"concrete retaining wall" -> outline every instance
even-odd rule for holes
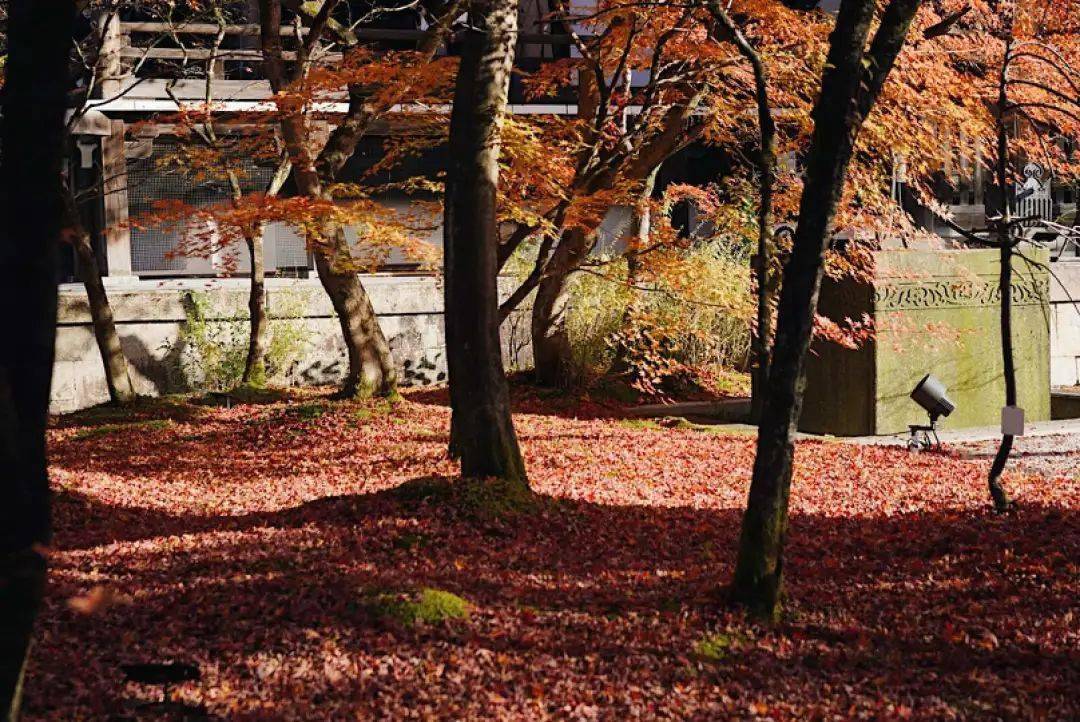
[[[192,293],[205,307],[210,343],[235,346],[246,343],[245,323],[247,284],[243,279],[187,279],[174,281],[134,281],[110,286],[109,293],[121,339],[139,393],[151,395],[187,391],[191,383],[192,355],[198,351],[183,332],[188,325]],[[445,382],[446,367],[443,328],[443,296],[441,283],[437,278],[375,275],[362,277],[397,362],[403,385],[424,385]],[[299,385],[338,383],[348,367],[338,321],[317,279],[267,279],[267,300],[272,329],[287,328],[290,339],[287,365],[273,382]],[[109,400],[100,357],[93,335],[87,303],[81,285],[72,284],[61,287],[52,399],[53,412],[73,411]],[[531,365],[527,320],[518,315],[508,320],[504,327],[504,362],[509,370]]]
[[[908,396],[923,375],[932,373],[945,384],[958,409],[943,424],[946,429],[998,425],[1004,392],[999,324],[1000,300],[997,290],[998,254],[996,250],[902,251],[876,252],[873,285],[848,282],[824,284],[819,311],[833,320],[858,319],[865,313],[873,319],[877,330],[874,340],[853,351],[833,343],[816,342],[808,364],[807,388],[800,428],[808,432],[853,436],[904,432],[910,423],[925,423],[926,415]],[[1021,407],[1031,422],[1050,418],[1049,342],[1050,322],[1048,273],[1016,258],[1012,293],[1014,354]],[[1040,261],[1048,261],[1046,251],[1032,252]]]

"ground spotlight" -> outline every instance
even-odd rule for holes
[[[947,396],[947,390],[943,383],[932,375],[928,374],[921,379],[912,392],[910,397],[929,414],[929,425],[914,424],[909,426],[911,436],[908,442],[908,448],[914,451],[940,445],[940,441],[936,432],[936,424],[939,418],[947,417],[955,410],[956,406]]]

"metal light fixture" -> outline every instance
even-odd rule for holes
[[[941,445],[936,430],[936,423],[940,418],[949,416],[956,408],[955,404],[948,398],[946,386],[932,375],[928,374],[921,379],[909,396],[928,413],[930,425],[909,424],[910,436],[907,449],[915,451]]]

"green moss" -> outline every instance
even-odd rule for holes
[[[412,627],[418,624],[436,624],[454,620],[468,619],[473,608],[468,601],[450,592],[431,588],[425,588],[413,595],[399,595],[386,593],[374,595],[367,600],[366,606],[370,613],[381,619],[393,621],[407,627]]]
[[[289,410],[289,414],[303,421],[312,421],[322,416],[327,412],[327,408],[322,403],[308,403],[296,406]]]
[[[445,479],[434,477],[425,477],[410,480],[392,490],[392,495],[400,501],[411,504],[417,504],[429,501],[440,503],[446,502],[451,496],[449,482]]]
[[[648,429],[653,430],[658,430],[663,428],[656,421],[649,419],[622,419],[617,422],[619,426],[629,429],[638,430]]]
[[[411,480],[396,488],[392,494],[405,503],[416,504],[428,502],[457,509],[466,517],[482,522],[503,520],[517,515],[534,511],[539,501],[524,483],[512,480],[494,479],[474,479],[464,478],[453,481],[441,478],[423,478]]]
[[[534,510],[537,500],[526,484],[518,481],[499,479],[461,479],[457,484],[459,507],[469,516],[475,519],[490,521],[507,519]]]
[[[382,398],[353,399],[356,405],[351,414],[354,425],[366,422],[374,418],[393,414],[404,400],[394,389],[390,395]],[[405,423],[404,419],[395,417],[390,419],[391,423]]]
[[[420,533],[409,533],[407,532],[400,535],[393,540],[392,544],[395,549],[410,551],[423,548],[430,544],[430,540],[428,536]]]
[[[743,640],[740,636],[726,633],[713,633],[700,640],[694,645],[693,652],[695,657],[702,661],[714,663],[723,661],[731,656],[738,648]]]
[[[165,419],[155,419],[145,421],[117,424],[109,424],[81,429],[74,434],[73,438],[79,440],[99,437],[127,431],[146,430],[164,430],[170,428],[172,421]]]

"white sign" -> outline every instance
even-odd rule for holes
[[[1024,436],[1024,410],[1017,406],[1006,406],[1002,408],[1001,421],[1001,430],[1004,435],[1017,436]]]

